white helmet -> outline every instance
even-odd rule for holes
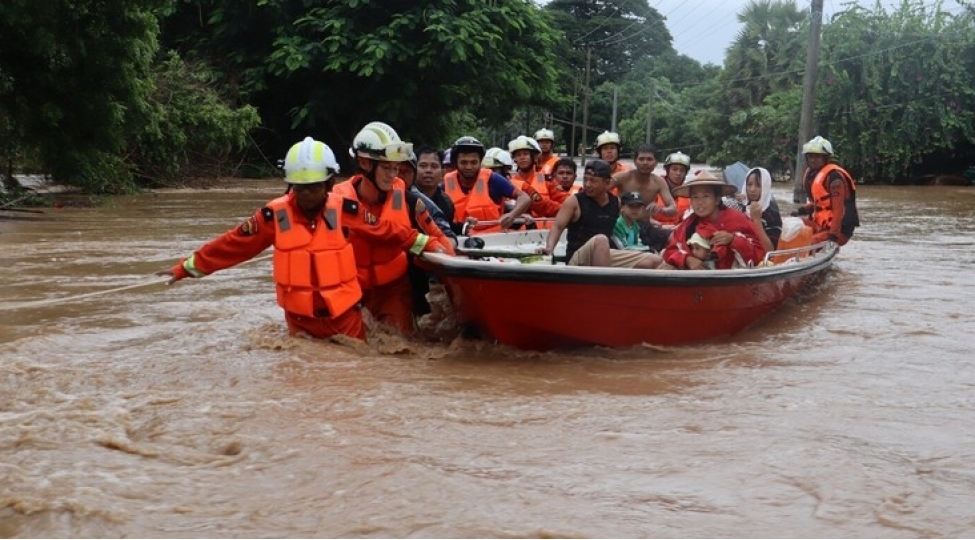
[[[596,142],[595,149],[598,151],[601,146],[608,144],[615,144],[621,147],[621,140],[618,133],[605,131],[597,137]]]
[[[514,163],[510,153],[498,147],[493,147],[488,149],[482,161],[481,167],[491,169],[507,166],[509,167],[513,167]]]
[[[385,123],[379,122],[371,122],[360,130],[354,139],[350,153],[358,156],[381,161],[397,162],[408,161],[413,152],[413,145],[402,141],[394,129]]]
[[[688,169],[690,168],[691,162],[690,156],[679,151],[668,155],[663,165],[664,169],[666,169],[671,165],[677,164],[680,165],[684,165]]]
[[[536,140],[533,138],[522,135],[512,140],[508,144],[508,151],[512,154],[519,150],[528,150],[532,152],[541,153],[541,149]]]
[[[339,172],[339,166],[331,149],[325,144],[315,140],[311,137],[307,137],[302,141],[295,144],[289,149],[284,162],[285,182],[292,184],[310,184],[324,182],[328,180],[335,174]]]
[[[534,138],[536,141],[547,140],[552,141],[554,144],[555,138],[554,133],[551,129],[543,128],[534,133]]]
[[[802,150],[802,154],[822,154],[833,155],[833,149],[830,141],[820,136],[817,136],[812,139],[803,145]]]

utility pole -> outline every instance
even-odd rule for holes
[[[591,58],[591,48],[587,48],[587,60],[585,78],[583,92],[584,92],[583,115],[583,120],[582,139],[584,147],[588,150],[588,117],[589,95],[590,72]],[[587,152],[584,152],[582,158],[582,166],[584,167],[586,163]]]
[[[648,103],[647,118],[645,142],[649,144],[652,142],[652,119],[653,103],[655,95],[655,82],[651,77],[649,88],[649,96]]]
[[[618,88],[614,83],[614,91],[613,100],[612,113],[611,132],[617,132],[617,121],[618,99]]]
[[[577,116],[578,95],[579,89],[579,78],[577,73],[574,82],[574,87],[575,87],[573,99],[573,108],[571,130],[571,145],[567,152],[570,157],[576,156],[577,149],[576,144]]]
[[[802,104],[798,138],[798,143],[795,173],[794,177],[793,198],[793,203],[804,203],[806,198],[803,186],[803,175],[806,166],[802,148],[805,142],[812,138],[812,127],[815,102],[816,84],[818,76],[818,67],[820,55],[820,40],[823,6],[823,0],[812,0],[810,16],[810,32],[808,43],[804,78]]]

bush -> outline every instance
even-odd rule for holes
[[[223,176],[234,173],[238,165],[233,156],[248,144],[250,131],[261,123],[255,108],[248,105],[236,108],[220,96],[213,86],[213,75],[204,65],[184,61],[175,52],[170,52],[154,66],[150,98],[131,125],[134,135],[131,146],[127,149],[126,160],[139,183],[145,185],[171,185],[183,183],[191,178]]]

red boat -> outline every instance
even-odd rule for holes
[[[484,247],[461,249],[463,256],[424,254],[422,264],[436,274],[445,285],[460,323],[470,324],[502,343],[522,349],[545,350],[590,346],[626,347],[640,344],[673,345],[708,340],[737,333],[780,307],[787,299],[809,287],[829,269],[839,247],[830,242],[804,248],[770,253],[766,260],[777,255],[790,255],[792,259],[782,264],[729,270],[652,270],[571,266],[551,263],[551,258],[534,255],[537,247],[544,245],[546,231],[528,231],[477,236],[485,241]]]

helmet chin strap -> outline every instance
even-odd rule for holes
[[[379,194],[379,201],[384,202],[387,195],[388,191],[381,189],[375,178],[378,167],[379,160],[370,159],[371,169],[363,173],[363,177],[367,179],[374,187]],[[362,198],[361,192],[357,194]]]

